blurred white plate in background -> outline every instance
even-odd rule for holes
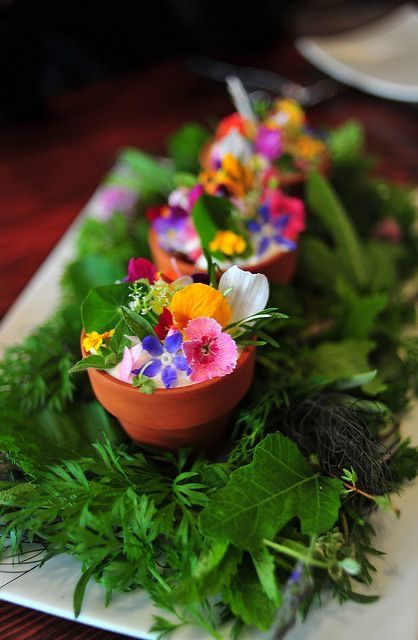
[[[418,102],[418,8],[408,4],[400,7],[389,14],[367,25],[332,36],[301,37],[295,43],[299,52],[314,65],[330,76],[344,83],[378,96],[408,102]]]

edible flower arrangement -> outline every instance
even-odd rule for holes
[[[158,388],[168,389],[205,381],[230,374],[236,367],[242,345],[252,345],[251,335],[268,320],[286,317],[274,308],[265,309],[269,294],[269,283],[264,275],[245,272],[234,265],[221,276],[219,283],[214,279],[211,285],[208,274],[173,279],[168,275],[159,273],[149,259],[133,258],[129,262],[128,275],[123,283],[92,289],[81,307],[84,326],[90,329],[82,340],[82,349],[93,357],[83,359],[74,367],[76,371],[90,367],[108,370],[109,374],[124,382],[132,384],[148,394]],[[100,313],[95,311],[95,302],[99,297],[102,301],[114,295],[117,288],[118,306],[113,301],[101,305]],[[103,331],[108,325],[108,317],[119,312],[120,318],[116,326]]]
[[[225,385],[238,384],[239,399],[245,394],[251,381],[253,369],[253,351],[256,345],[265,344],[265,340],[255,340],[254,335],[258,332],[271,343],[275,342],[260,328],[274,319],[286,318],[275,308],[265,308],[269,295],[269,284],[265,275],[246,272],[234,266],[227,270],[217,283],[215,268],[211,263],[210,273],[176,278],[159,272],[149,260],[142,258],[132,258],[129,262],[127,275],[123,282],[98,287],[91,290],[82,304],[82,318],[85,331],[82,338],[82,349],[85,357],[72,368],[74,372],[90,369],[99,370],[149,396],[159,389],[171,392],[179,388],[225,378]],[[111,392],[107,391],[105,400],[96,390],[97,398],[118,418],[118,410],[108,403]],[[219,428],[212,435],[206,419],[201,419],[207,432],[203,439],[205,444],[219,435]],[[136,430],[133,436],[137,441],[157,443],[141,431]],[[238,377],[244,361],[250,374],[241,383]],[[184,440],[176,440],[176,446],[193,443],[189,432]],[[222,401],[213,400],[220,405],[219,415],[225,414]],[[250,360],[243,358],[245,349],[252,354]],[[168,425],[164,420],[157,425],[163,429]],[[180,409],[184,412],[184,400],[180,397]],[[174,419],[171,414],[168,418],[170,425]],[[126,404],[132,400],[130,394],[126,399]],[[164,404],[166,395],[159,400]],[[94,374],[90,375],[94,387]],[[170,446],[172,439],[165,446]]]
[[[141,599],[137,636],[218,638],[258,637],[255,627],[276,640],[282,640],[294,624],[306,624],[296,635],[311,636],[311,603],[325,603],[330,597],[357,602],[344,621],[346,636],[359,629],[360,604],[370,606],[370,621],[377,616],[374,569],[385,572],[388,582],[408,570],[408,553],[380,562],[388,531],[407,545],[414,537],[415,513],[399,514],[398,505],[408,508],[398,495],[418,474],[418,447],[399,427],[418,392],[418,338],[409,330],[416,321],[417,211],[413,190],[377,176],[364,149],[364,132],[359,124],[351,121],[326,134],[331,171],[326,177],[320,163],[303,178],[308,215],[302,243],[281,255],[298,256],[297,285],[277,284],[244,265],[245,250],[259,251],[255,236],[265,216],[300,208],[284,179],[285,155],[277,157],[277,125],[285,112],[298,127],[299,140],[310,134],[295,105],[251,105],[261,131],[247,126],[246,98],[236,90],[237,113],[214,133],[192,123],[173,135],[168,148],[173,162],[167,165],[139,150],[127,149],[94,198],[79,232],[74,259],[64,271],[61,300],[54,315],[23,342],[7,349],[0,364],[0,552],[19,557],[34,540],[46,548],[45,570],[53,585],[60,554],[79,561],[80,577],[74,592],[74,614],[80,615],[88,582],[95,579],[103,591],[103,608],[117,592],[136,592]],[[156,247],[148,245],[147,208],[169,202],[159,218],[165,234],[176,241],[187,221],[196,252],[186,276],[178,268],[188,237],[183,237],[164,265],[149,260]],[[324,607],[313,627],[335,638],[341,637],[340,617]],[[280,235],[296,244],[298,235],[277,228],[267,238]],[[183,225],[173,230],[163,225],[178,213]],[[231,138],[252,151],[248,157],[230,146]],[[204,255],[207,274],[194,265]],[[287,145],[291,135],[282,131],[281,144]],[[396,568],[388,575],[387,561]]]
[[[286,259],[286,254],[295,254],[300,233],[305,229],[305,208],[302,200],[285,192],[282,188],[284,182],[282,165],[291,159],[294,165],[306,170],[321,164],[328,152],[325,143],[307,133],[305,116],[299,104],[289,100],[278,100],[265,110],[262,120],[256,115],[242,87],[233,85],[235,100],[241,110],[220,121],[214,138],[204,145],[200,154],[201,166],[197,176],[186,175],[187,185],[181,184],[169,195],[167,204],[149,209],[148,216],[152,229],[151,244],[157,263],[166,264],[167,260],[161,262],[161,249],[178,260],[180,272],[190,272],[187,263],[203,270],[206,265],[205,252],[209,252],[224,269],[233,263],[251,270],[263,269],[266,263]],[[278,262],[275,280],[288,280],[287,271],[283,277],[283,265]]]

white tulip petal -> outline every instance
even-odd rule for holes
[[[236,322],[260,312],[265,308],[269,297],[269,285],[267,277],[263,274],[255,274],[245,271],[234,265],[225,272],[221,277],[219,284],[219,290],[223,293],[230,288],[227,298],[232,311],[231,323]]]

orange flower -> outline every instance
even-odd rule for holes
[[[174,319],[176,326],[182,331],[191,319],[201,317],[206,317],[213,318],[223,327],[227,325],[230,321],[232,314],[229,304],[221,292],[208,285],[200,283],[195,283],[185,287],[174,294],[169,307]]]
[[[232,196],[239,197],[244,195],[254,187],[254,175],[252,170],[247,166],[243,164],[234,156],[228,152],[223,158],[221,167],[215,171],[211,170],[201,172],[199,176],[199,181],[204,187],[206,192],[212,195],[216,195],[218,187],[222,185],[226,188]]]

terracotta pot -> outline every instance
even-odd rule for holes
[[[142,393],[131,385],[116,379],[103,371],[92,369],[87,370],[96,397],[106,410],[117,418],[125,431],[136,442],[166,449],[175,449],[181,446],[192,445],[194,449],[201,450],[206,449],[221,439],[226,430],[232,413],[235,407],[245,395],[253,379],[255,360],[255,347],[246,347],[239,359],[235,370],[227,376],[188,386],[171,389],[158,389],[151,396]],[[87,355],[82,348],[83,356]],[[81,341],[85,335],[83,331]]]
[[[275,283],[286,284],[290,282],[295,272],[297,261],[297,251],[291,251],[278,254],[255,265],[239,267],[252,273],[262,273],[266,275],[270,282]],[[152,228],[149,232],[148,239],[153,261],[159,271],[166,273],[172,273],[174,269],[174,261],[178,271],[183,275],[192,275],[196,270],[194,264],[180,257],[174,257],[167,252],[160,246],[156,232]]]

